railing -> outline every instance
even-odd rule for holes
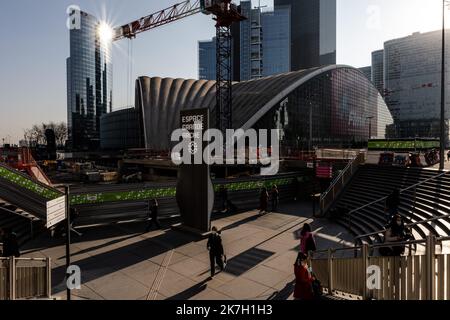
[[[50,258],[44,259],[12,258],[0,258],[0,300],[38,299],[51,299],[51,262]]]
[[[430,236],[426,239],[403,242],[366,245],[352,248],[332,249],[316,252],[311,259],[311,264],[313,271],[330,294],[343,294],[354,298],[365,299],[392,300],[450,300],[450,254],[436,254],[436,245],[445,241],[449,241],[450,237],[437,238]],[[376,256],[370,254],[375,248],[398,246],[407,246],[414,244],[425,244],[425,254],[412,256],[392,256],[388,257]],[[335,257],[338,251],[347,251],[351,254],[355,250],[359,252],[359,257]],[[315,258],[326,253],[326,258]]]
[[[415,226],[421,225],[427,223],[438,221],[445,218],[450,218],[450,216],[448,215],[444,215],[440,216],[415,222],[413,223],[405,224],[405,227],[409,228],[413,228]],[[355,247],[359,244],[361,239],[367,238],[372,236],[381,235],[385,233],[387,229],[384,229],[377,231],[357,236],[354,239]]]
[[[386,196],[379,199],[362,206],[356,209],[350,211],[347,215],[347,220],[348,228],[351,228],[352,219],[354,214],[355,213],[376,204],[386,200],[389,196]],[[448,174],[450,174],[450,171],[447,171],[427,179],[418,183],[401,190],[400,191],[400,195],[412,189],[415,189],[420,186],[433,180],[438,179]],[[441,217],[436,217],[439,218],[443,218]]]
[[[324,216],[333,203],[337,198],[346,185],[354,175],[360,165],[365,162],[365,153],[360,153],[357,157],[348,164],[335,179],[331,184],[327,191],[322,194],[320,200],[320,211],[322,216]]]

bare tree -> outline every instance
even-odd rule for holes
[[[43,123],[39,125],[33,125],[31,129],[24,130],[24,138],[28,143],[30,145],[38,145],[47,143],[46,138],[45,132],[48,128],[54,131],[57,146],[63,146],[68,138],[67,125],[63,122],[57,123],[51,122],[47,124]]]

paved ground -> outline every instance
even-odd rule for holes
[[[256,211],[248,212],[232,216],[217,216],[213,224],[222,229],[222,236],[228,261],[227,269],[209,281],[209,257],[206,248],[206,240],[198,240],[191,236],[169,229],[145,233],[143,224],[131,224],[85,229],[82,236],[76,239],[72,247],[72,263],[78,265],[82,272],[82,289],[73,292],[74,299],[105,299],[109,300],[126,299],[136,300],[169,299],[183,300],[188,299],[292,299],[293,263],[297,253],[298,241],[294,240],[292,233],[307,222],[311,223],[315,231],[319,249],[352,245],[351,239],[342,228],[332,224],[327,220],[312,220],[310,204],[294,203],[288,205],[281,206],[279,212],[260,217]],[[41,237],[28,245],[25,249],[25,256],[34,257],[51,257],[53,265],[53,293],[57,298],[65,299],[65,253],[64,240]]]

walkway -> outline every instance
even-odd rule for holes
[[[327,220],[312,220],[310,204],[293,203],[280,207],[279,213],[271,213],[261,217],[255,210],[232,216],[217,217],[213,224],[223,229],[222,237],[228,260],[227,269],[209,281],[209,257],[206,248],[206,240],[199,241],[190,236],[168,229],[143,234],[145,226],[140,224],[127,224],[83,230],[83,234],[72,246],[72,263],[78,265],[82,271],[82,288],[73,292],[73,299],[128,299],[132,300],[173,299],[181,300],[190,299],[205,299],[209,300],[224,299],[292,299],[293,263],[297,255],[298,241],[293,238],[293,232],[301,227],[305,222],[309,222],[317,232],[316,237],[319,249],[352,244],[352,240],[341,227],[332,224]],[[65,271],[64,239],[53,240],[46,237],[41,237],[28,245],[23,255],[31,257],[51,257],[53,265],[53,293],[57,298],[65,299],[64,275]]]

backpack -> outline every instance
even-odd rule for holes
[[[313,251],[313,252],[317,250],[316,245],[313,237],[312,234],[307,238],[306,248],[306,252],[308,252]]]
[[[313,294],[315,298],[321,298],[319,297],[323,296],[323,288],[320,281],[317,279],[312,282],[312,284]]]

